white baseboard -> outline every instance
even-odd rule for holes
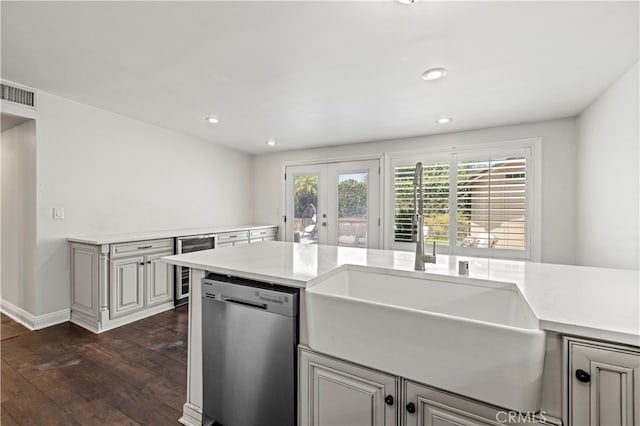
[[[55,325],[70,321],[71,309],[64,309],[59,311],[46,314],[35,317],[34,322],[34,329],[37,330],[49,327]]]
[[[198,426],[202,425],[203,417],[201,408],[188,402],[183,405],[183,415],[178,422],[186,426]]]
[[[38,316],[35,316],[27,311],[5,300],[0,300],[0,311],[22,325],[31,330],[37,330],[66,322],[70,320],[70,309],[66,309]]]
[[[34,330],[34,321],[35,317],[30,313],[4,300],[0,300],[0,311],[11,318],[17,322],[21,324],[30,330]]]

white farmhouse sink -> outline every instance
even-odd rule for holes
[[[513,410],[538,411],[545,349],[545,336],[538,326],[538,320],[516,286],[511,284],[369,268],[346,266],[342,270],[306,288],[306,297],[310,347],[315,350],[421,382],[426,384]]]

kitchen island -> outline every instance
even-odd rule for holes
[[[391,271],[409,276],[446,277],[462,280],[472,285],[488,281],[515,285],[535,313],[541,329],[547,331],[547,354],[540,407],[549,419],[567,418],[565,359],[566,336],[609,342],[633,349],[640,346],[640,275],[638,271],[619,270],[491,259],[439,255],[436,264],[428,264],[425,272],[414,272],[414,254],[407,252],[298,244],[274,241],[256,244],[164,257],[163,262],[192,268],[192,301],[201,299],[200,282],[207,271],[277,284],[300,288],[300,345],[309,343],[304,289],[322,281],[325,277],[352,265]],[[186,424],[201,424],[202,388],[201,304],[192,302],[189,317],[188,391],[182,422]],[[458,260],[469,260],[469,274],[462,277],[458,275]]]

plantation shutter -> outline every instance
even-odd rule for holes
[[[456,181],[457,189],[456,213],[457,219],[457,246],[513,250],[527,250],[527,240],[526,184],[527,174],[527,161],[525,156],[514,156],[512,157],[496,157],[467,159],[456,161],[457,171]]]
[[[423,188],[425,202],[424,206],[425,238],[440,244],[449,245],[449,178],[450,168],[448,162],[423,163]],[[412,221],[414,213],[413,198],[413,183],[415,168],[415,164],[394,167],[394,242],[412,242]]]

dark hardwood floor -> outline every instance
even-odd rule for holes
[[[1,398],[0,421],[2,426],[23,425],[177,425],[186,397],[186,377],[188,307],[184,306],[96,335],[73,324],[67,323],[32,332],[4,315],[1,316],[0,341],[0,394]]]

